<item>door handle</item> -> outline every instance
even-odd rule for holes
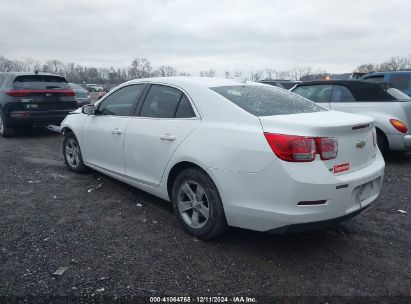
[[[122,133],[122,131],[116,128],[116,130],[115,128],[112,132],[113,135],[121,135]]]
[[[161,136],[160,137],[161,140],[173,141],[176,140],[176,137],[168,133],[167,133],[165,134],[164,134]]]

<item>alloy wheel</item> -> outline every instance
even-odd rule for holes
[[[178,210],[181,216],[186,223],[191,227],[195,229],[199,229],[204,227],[207,224],[210,214],[209,202],[206,194],[202,186],[196,182],[192,181],[185,181],[180,187],[177,195],[178,199],[177,202]]]
[[[66,143],[65,148],[66,157],[67,161],[71,167],[75,168],[79,166],[80,162],[80,150],[77,142],[73,138],[69,138]]]

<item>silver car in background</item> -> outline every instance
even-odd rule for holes
[[[326,108],[339,111],[366,115],[375,119],[375,124],[377,132],[377,141],[381,152],[386,153],[390,151],[403,151],[411,149],[411,98],[402,92],[383,83],[373,83],[365,81],[355,80],[332,80],[330,81],[314,81],[297,84],[291,91],[309,99]]]
[[[90,104],[91,102],[91,97],[89,92],[81,86],[77,84],[72,83],[68,83],[71,88],[75,93],[74,99],[75,98],[77,102],[79,107],[82,107],[83,105]]]

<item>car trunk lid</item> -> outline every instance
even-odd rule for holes
[[[376,153],[376,148],[374,134],[374,120],[369,117],[340,112],[334,111],[328,111],[324,112],[320,112],[296,114],[287,115],[265,116],[259,117],[264,132],[280,134],[315,137],[333,137],[338,139],[338,153],[336,159],[326,160],[323,161],[334,174],[343,174],[361,169],[369,165],[375,157]]]

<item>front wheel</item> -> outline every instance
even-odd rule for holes
[[[190,168],[181,172],[175,180],[172,191],[172,201],[175,213],[179,221],[187,232],[201,239],[211,239],[223,233],[227,228],[227,224],[221,199],[218,191],[215,185],[209,176],[203,171],[198,169]]]
[[[87,172],[87,168],[84,164],[79,144],[76,137],[73,133],[69,132],[64,134],[63,147],[63,152],[65,163],[70,170],[79,173]]]

